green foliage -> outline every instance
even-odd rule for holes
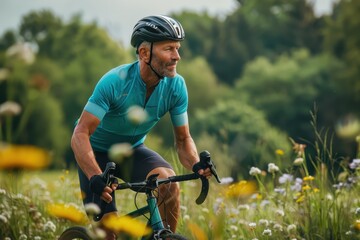
[[[214,106],[206,110],[199,110],[196,114],[196,118],[194,124],[194,129],[197,134],[207,132],[210,136],[214,136],[218,142],[229,145],[228,154],[236,160],[235,167],[232,168],[232,176],[236,178],[247,174],[251,166],[256,164],[263,166],[270,162],[274,162],[279,165],[289,165],[285,162],[281,162],[281,159],[276,159],[275,153],[278,148],[288,153],[290,148],[286,134],[274,128],[267,122],[262,113],[246,104],[242,102],[235,101],[231,101],[219,102]]]
[[[335,82],[332,78],[342,66],[339,62],[327,55],[311,57],[308,51],[303,49],[294,52],[290,55],[284,54],[280,56],[273,62],[263,57],[258,58],[252,62],[248,63],[241,79],[237,80],[236,87],[239,98],[244,100],[254,107],[264,112],[270,123],[286,131],[292,138],[303,138],[310,140],[313,134],[310,124],[310,116],[309,112],[315,104],[319,107],[321,116],[327,116],[327,122],[321,122],[328,124],[332,127],[330,124],[336,121],[341,109],[333,106],[339,100],[335,93],[339,91]],[[332,117],[326,110],[330,106],[332,106]]]
[[[340,59],[344,61],[345,67],[341,72],[338,80],[342,87],[346,89],[347,93],[345,96],[349,100],[357,114],[360,114],[356,107],[360,102],[360,81],[358,81],[360,74],[360,34],[358,30],[360,27],[360,20],[357,13],[360,11],[360,2],[355,0],[344,0],[338,2],[334,9],[333,15],[326,18],[326,28],[324,28],[324,46],[325,50],[332,53]]]

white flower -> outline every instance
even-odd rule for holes
[[[85,210],[85,212],[89,215],[96,215],[100,213],[101,211],[98,205],[94,203],[89,203],[84,206]]]
[[[113,161],[117,163],[121,163],[125,158],[130,157],[133,153],[133,149],[131,144],[127,143],[116,143],[111,146],[109,150],[109,158]]]
[[[357,209],[356,207],[355,214],[356,215],[360,215],[360,207],[358,207]]]
[[[5,225],[8,221],[9,220],[5,217],[7,216],[2,215],[0,215],[0,222],[4,223]]]
[[[242,204],[238,206],[238,209],[241,210],[249,210],[250,208],[251,207],[247,204]]]
[[[268,172],[270,173],[274,173],[279,171],[279,167],[277,166],[273,163],[269,163],[268,166]]]
[[[304,159],[300,157],[299,157],[295,159],[293,163],[293,165],[298,166],[302,165],[304,161]]]
[[[28,239],[27,235],[23,234],[22,233],[19,237],[19,240],[27,240]]]
[[[275,225],[273,226],[275,230],[280,231],[280,232],[283,231],[283,228],[280,224],[276,223],[277,224],[273,224]]]
[[[234,225],[230,225],[230,229],[234,231],[238,231],[238,227]]]
[[[290,174],[283,174],[283,175],[279,177],[279,183],[282,184],[289,182],[292,182],[293,180],[293,176]]]
[[[254,222],[252,222],[248,224],[251,229],[254,229],[256,227],[256,223]]]
[[[185,221],[190,220],[190,216],[186,214],[185,216],[184,214],[183,220]]]
[[[296,228],[297,228],[295,224],[291,224],[287,226],[287,230],[289,233],[296,230]]]
[[[249,174],[253,176],[261,174],[261,170],[260,169],[255,167],[251,167]]]
[[[353,160],[349,165],[350,168],[352,169],[356,169],[360,167],[360,159],[353,159]]]
[[[52,231],[50,232],[55,232],[56,230],[56,225],[51,221],[49,221],[45,223],[43,227],[43,229],[45,232]]]
[[[7,101],[0,105],[0,115],[11,116],[18,115],[21,111],[21,107],[18,103],[11,101]]]
[[[269,229],[265,229],[262,234],[262,235],[271,236],[272,235],[272,231]]]
[[[278,209],[277,211],[276,209],[276,214],[282,217],[285,215],[284,211],[280,209]]]
[[[140,106],[138,106],[134,105],[134,106],[129,107],[128,111],[127,116],[130,121],[131,122],[136,125],[143,123],[147,119],[148,115],[145,109]]]
[[[224,177],[226,178],[221,178],[221,184],[229,184],[235,181],[234,180],[232,177]]]
[[[265,219],[260,219],[259,221],[259,225],[262,225],[266,227],[269,225],[269,221]]]

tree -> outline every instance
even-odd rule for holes
[[[243,102],[232,100],[228,101],[218,101],[214,106],[204,110],[198,110],[196,114],[196,118],[194,122],[194,131],[198,137],[204,132],[216,138],[220,145],[226,145],[223,150],[227,149],[227,154],[235,159],[236,162],[231,170],[232,176],[236,178],[243,176],[248,176],[249,171],[252,166],[256,166],[264,168],[271,162],[283,167],[289,166],[290,163],[283,162],[275,157],[275,150],[281,149],[290,155],[290,146],[286,134],[271,126],[266,120],[264,114]]]

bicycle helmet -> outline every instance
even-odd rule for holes
[[[150,42],[150,43],[167,40],[171,40],[180,41],[185,38],[185,34],[183,28],[180,23],[176,20],[170,17],[161,15],[154,16],[150,16],[143,18],[137,22],[133,29],[133,32],[131,38],[131,45],[136,48],[144,41]]]

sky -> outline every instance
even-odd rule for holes
[[[81,13],[83,22],[89,22],[96,21],[98,25],[108,30],[109,34],[115,39],[122,42],[125,45],[129,45],[130,37],[133,27],[138,20],[145,16],[159,14],[168,14],[185,10],[200,12],[206,11],[213,16],[223,17],[232,12],[237,5],[237,1],[233,0],[141,0],[49,0],[0,0],[0,36],[7,30],[18,30],[22,16],[27,14],[31,11],[36,11],[46,9],[50,10],[64,21],[67,21],[75,14]],[[333,0],[308,0],[313,2],[315,7],[315,12],[319,15],[331,12]]]

